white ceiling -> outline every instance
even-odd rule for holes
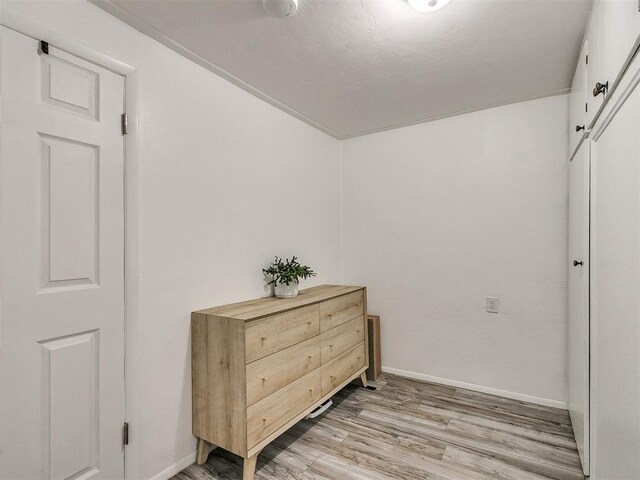
[[[453,0],[442,9],[432,13],[417,13],[403,0],[302,0],[296,17],[285,19],[273,18],[264,13],[261,0],[92,0],[97,4],[147,34],[284,110],[340,139],[507,103],[565,92],[570,86],[592,0]]]

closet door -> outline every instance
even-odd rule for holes
[[[588,139],[582,145],[570,163],[569,182],[569,321],[568,403],[571,419],[580,456],[585,474],[589,475],[589,194],[590,148]]]
[[[628,96],[627,100],[616,92],[615,104],[618,111],[607,112],[603,125],[594,130],[592,148],[591,243],[591,305],[592,439],[593,443],[592,474],[597,480],[640,479],[640,146],[640,87],[632,85],[623,89]],[[635,85],[640,77],[640,68],[636,67]]]
[[[590,124],[605,98],[606,92],[593,96],[594,89],[598,83],[607,84],[611,88],[620,74],[628,57],[632,54],[640,33],[640,13],[638,9],[638,0],[599,0],[595,5],[590,26],[589,41],[590,52],[589,56],[588,93],[589,102],[588,120]]]

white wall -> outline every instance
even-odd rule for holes
[[[126,167],[138,179],[129,193],[130,223],[129,239],[135,239],[129,260],[130,284],[130,321],[139,322],[137,387],[139,418],[131,438],[139,452],[139,464],[130,478],[148,479],[196,451],[191,429],[189,322],[191,310],[264,295],[261,268],[275,255],[297,254],[320,274],[303,285],[340,282],[340,178],[338,141],[263,102],[136,31],[96,7],[83,1],[49,2],[3,2],[3,10],[18,13],[137,68],[139,121],[137,130],[139,164]],[[135,455],[129,455],[128,462],[136,462]]]
[[[344,282],[368,285],[369,311],[382,316],[382,349],[384,366],[457,382],[465,382],[512,393],[565,402],[565,350],[567,278],[567,96],[556,96],[492,109],[344,141],[342,147],[343,188]],[[500,314],[485,312],[485,296],[499,296]]]

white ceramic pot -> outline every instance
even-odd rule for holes
[[[289,285],[283,284],[280,285],[276,284],[275,287],[275,295],[279,298],[290,298],[294,297],[298,295],[298,286],[300,285],[296,282]]]

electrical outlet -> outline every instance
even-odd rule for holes
[[[499,311],[499,299],[496,297],[488,297],[490,296],[486,297],[486,311],[489,313],[498,313]]]

